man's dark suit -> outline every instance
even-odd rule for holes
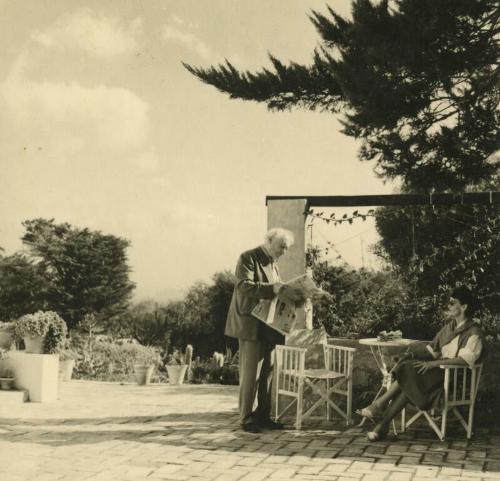
[[[261,298],[270,300],[274,297],[273,284],[279,281],[277,267],[267,252],[261,246],[245,252],[240,256],[236,269],[236,282],[228,314],[225,332],[227,336],[238,338],[239,342],[240,368],[240,388],[239,399],[240,421],[242,425],[253,423],[265,423],[270,419],[271,403],[272,353],[276,344],[283,343],[284,339],[281,335],[250,314]],[[258,395],[258,406],[256,412],[252,413],[256,391]]]

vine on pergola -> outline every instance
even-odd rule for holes
[[[347,223],[352,224],[355,219],[361,219],[365,222],[368,217],[375,217],[375,210],[373,209],[368,210],[366,213],[361,213],[356,209],[350,216],[347,214],[343,214],[341,218],[337,218],[335,212],[327,216],[322,212],[316,212],[312,209],[308,209],[304,214],[313,218],[321,220],[328,224],[338,225],[343,223]]]

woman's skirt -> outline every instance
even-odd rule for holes
[[[393,372],[394,376],[402,390],[413,404],[423,411],[435,405],[439,399],[443,389],[444,372],[440,367],[430,369],[423,374],[419,374],[416,369],[412,366],[413,361],[408,361],[403,363]]]

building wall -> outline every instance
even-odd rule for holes
[[[292,199],[290,200],[269,200],[267,209],[268,217],[268,229],[279,227],[290,230],[294,234],[295,240],[294,244],[284,257],[280,259],[278,263],[282,279],[285,281],[305,273],[305,251],[306,247],[305,238],[305,219],[306,199]]]
[[[306,204],[306,199],[288,199],[286,200],[269,200],[267,205],[268,221],[268,229],[279,227],[290,230],[294,236],[294,244],[285,255],[279,259],[278,264],[281,278],[285,282],[306,272],[306,263],[305,259],[306,247],[305,216]],[[304,309],[299,309],[297,313],[297,317],[293,328],[312,328],[312,321],[305,320],[312,316],[307,317]]]

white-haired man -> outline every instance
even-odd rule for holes
[[[250,314],[260,299],[271,299],[276,296],[282,285],[276,263],[277,259],[283,255],[293,243],[293,234],[286,229],[277,228],[267,231],[264,244],[241,254],[236,267],[236,282],[228,314],[225,335],[239,339],[239,373],[240,379],[239,402],[240,423],[243,430],[250,432],[260,432],[260,428],[281,429],[283,425],[273,422],[270,417],[271,407],[272,356],[275,345],[284,342],[284,337]],[[256,393],[258,405],[254,412],[253,409]]]

